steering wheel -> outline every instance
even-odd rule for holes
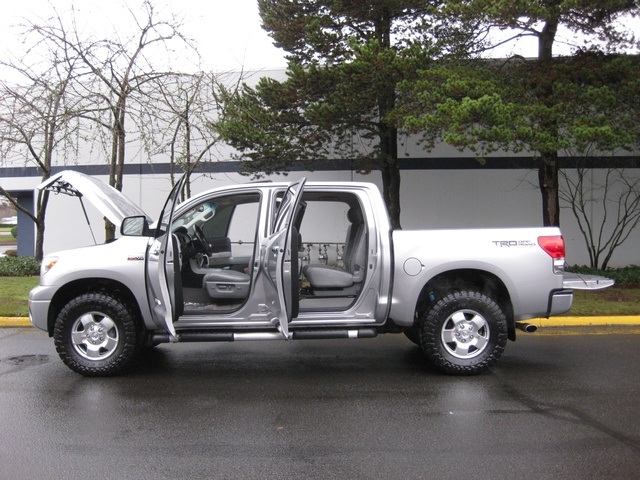
[[[197,250],[208,255],[212,254],[211,248],[200,226],[195,225],[194,230],[194,245]]]
[[[196,249],[194,243],[188,233],[186,227],[178,227],[173,233],[178,239],[180,246],[180,254],[183,261],[185,261],[192,257],[196,253]]]

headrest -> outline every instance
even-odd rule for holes
[[[361,209],[358,207],[353,207],[349,209],[347,216],[348,220],[353,224],[363,224],[364,222]]]

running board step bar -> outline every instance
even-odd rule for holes
[[[279,332],[186,332],[182,333],[178,332],[177,337],[177,342],[226,342],[241,341],[264,340],[284,340],[283,335]],[[378,330],[371,328],[365,328],[363,329],[328,329],[306,330],[295,330],[291,332],[290,338],[294,340],[319,339],[338,339],[373,338],[378,335]],[[168,343],[172,342],[171,335],[164,333],[152,334],[151,338],[154,343]]]

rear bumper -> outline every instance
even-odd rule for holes
[[[551,292],[549,299],[549,304],[548,308],[547,317],[561,314],[566,312],[570,310],[572,306],[573,302],[573,290],[567,289],[563,289],[557,290]]]

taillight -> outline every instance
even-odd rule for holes
[[[562,236],[543,236],[538,238],[538,243],[543,250],[554,259],[559,258],[565,258],[565,248],[564,241]]]
[[[565,261],[565,246],[563,237],[558,235],[559,236],[542,236],[538,238],[538,244],[553,260],[553,270],[555,274],[560,274],[564,273]]]

